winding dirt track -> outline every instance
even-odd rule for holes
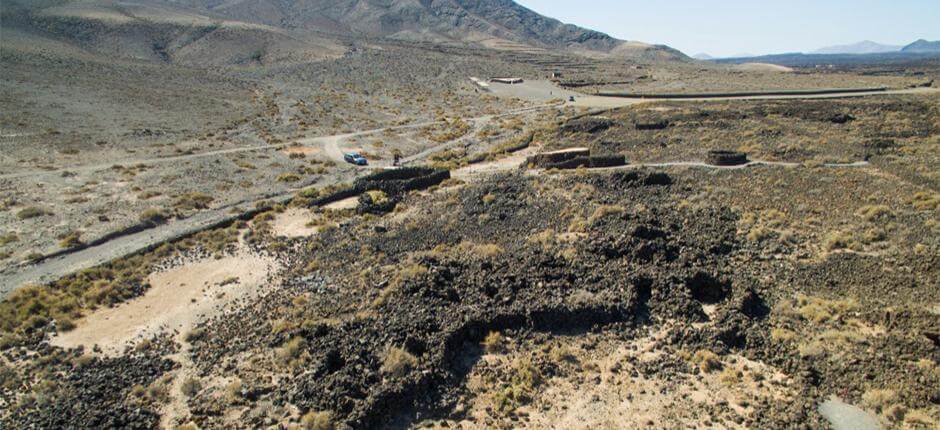
[[[257,201],[286,202],[292,198],[294,191],[277,195],[257,198],[201,212],[190,217],[137,233],[119,237],[104,243],[75,252],[44,260],[37,264],[11,267],[0,273],[0,301],[16,289],[26,285],[47,283],[72,273],[146,250],[163,243],[223,224],[237,217],[233,212],[247,211]],[[322,145],[329,156],[338,162],[343,162],[340,144],[346,139],[389,131],[418,128],[441,123],[429,122],[382,128],[337,135],[309,138],[278,144],[226,149],[187,155],[158,158],[114,161],[109,163],[75,166],[64,169],[14,173],[0,175],[0,179],[17,178],[60,173],[65,170],[74,171],[94,171],[110,167],[114,164],[163,163],[241,152],[277,149],[293,145]],[[798,167],[799,163],[756,161],[737,166],[715,166],[699,161],[674,161],[672,162],[633,164],[617,168],[664,167],[684,166],[726,170],[739,169],[762,165],[773,166]],[[803,96],[757,97],[757,99],[806,99],[852,97],[901,94],[928,94],[940,92],[932,87],[903,90],[882,91],[870,94],[858,93]],[[648,103],[653,100],[582,96],[579,100],[562,106],[613,108],[642,103]],[[479,126],[496,118],[559,107],[556,102],[464,120]],[[411,163],[462,141],[465,137],[436,146],[404,159],[403,163]],[[348,180],[364,169],[342,168],[335,177],[334,182]],[[756,97],[724,97],[701,99],[683,99],[692,101],[713,100],[750,100]],[[496,172],[518,167],[513,163],[503,163],[487,172]],[[828,167],[867,167],[867,162],[843,164],[829,164]]]

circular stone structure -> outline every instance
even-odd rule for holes
[[[731,166],[742,165],[748,163],[747,155],[744,153],[735,151],[713,150],[714,151],[709,151],[707,159],[708,163],[717,166]]]

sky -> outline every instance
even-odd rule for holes
[[[604,32],[620,39],[668,45],[690,55],[705,53],[715,56],[756,55],[792,52],[809,52],[826,46],[850,44],[866,40],[893,45],[906,45],[918,39],[940,40],[940,0],[654,0],[515,0],[520,4],[544,15],[584,27]]]

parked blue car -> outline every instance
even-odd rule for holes
[[[344,153],[344,160],[348,163],[360,166],[365,166],[369,164],[366,158],[357,153]]]

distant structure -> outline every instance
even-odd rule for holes
[[[470,77],[470,80],[476,85],[485,91],[490,91],[490,85],[482,80],[476,77]]]
[[[511,77],[495,77],[490,79],[490,82],[505,84],[519,84],[524,82],[523,78]]]
[[[551,73],[551,78],[553,79],[557,79],[562,77],[562,73],[558,71],[555,71]]]

